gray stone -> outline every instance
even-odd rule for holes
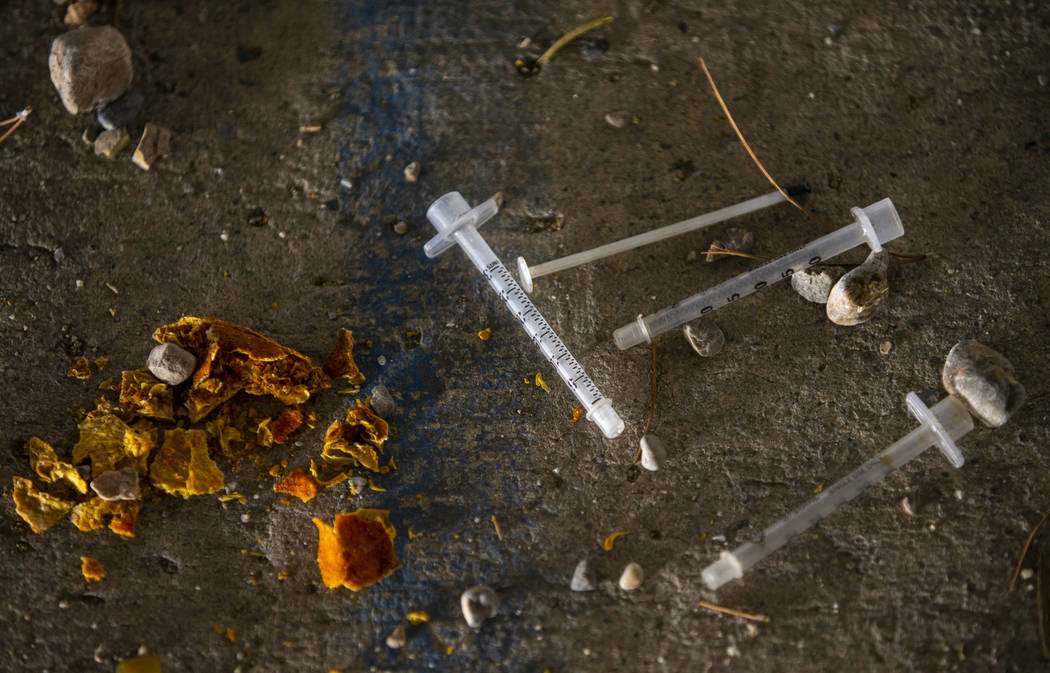
[[[396,410],[396,404],[388,389],[383,384],[378,384],[373,388],[369,403],[373,411],[379,416],[385,418],[394,414]]]
[[[123,500],[138,500],[141,496],[138,472],[132,468],[125,468],[121,469],[103,472],[93,479],[90,485],[91,489],[101,498],[108,501]]]
[[[128,145],[130,139],[126,129],[121,128],[114,130],[104,131],[98,134],[94,141],[93,145],[95,154],[106,158],[113,159]]]
[[[626,591],[632,591],[640,586],[644,578],[644,572],[641,566],[634,562],[630,562],[624,569],[619,580],[619,584],[620,588]]]
[[[747,253],[753,249],[755,240],[754,234],[748,229],[741,227],[728,227],[723,233],[722,238],[711,243],[710,250],[720,250]],[[704,260],[709,263],[728,256],[724,255],[711,254],[709,251]]]
[[[109,25],[94,27],[84,26],[65,33],[53,41],[49,58],[49,67],[52,80],[66,109],[74,114],[106,104],[120,97],[127,89],[131,82],[133,73],[130,49],[120,31]]]
[[[885,251],[871,252],[865,262],[847,273],[834,285],[827,299],[826,310],[827,317],[835,324],[849,326],[860,324],[869,320],[878,312],[885,303],[889,295],[887,273],[889,254]]]
[[[190,378],[196,367],[196,359],[193,354],[172,343],[162,343],[153,348],[148,358],[148,369],[160,380],[170,385],[178,385]]]
[[[170,154],[171,131],[166,128],[148,122],[133,156],[133,162],[140,167],[148,171],[155,162],[161,157]]]
[[[112,130],[130,125],[138,116],[144,101],[144,95],[138,91],[129,91],[97,112],[98,122],[107,130]]]
[[[833,287],[844,273],[839,267],[822,267],[805,269],[797,272],[792,275],[790,280],[792,288],[803,298],[813,303],[826,304],[830,293]]]
[[[570,584],[570,590],[577,592],[583,592],[595,590],[596,585],[596,580],[593,568],[587,559],[582,559],[576,566]]]
[[[1013,365],[998,352],[974,340],[965,340],[956,344],[948,354],[942,372],[942,381],[946,391],[962,400],[972,414],[988,427],[1000,427],[1025,403],[1026,395],[1023,385],[1015,378]]]
[[[703,357],[712,357],[720,353],[724,346],[725,340],[724,332],[716,324],[702,321],[693,325],[686,325],[683,329],[683,333],[687,341],[696,353]]]
[[[640,463],[644,469],[651,471],[658,471],[666,459],[666,450],[664,442],[657,436],[651,434],[647,434],[640,439],[641,456]]]
[[[467,624],[472,628],[479,628],[485,620],[495,614],[499,605],[499,599],[495,592],[488,586],[473,586],[462,593],[460,601],[462,611]]]

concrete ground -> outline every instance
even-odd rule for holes
[[[1047,387],[1047,160],[1050,153],[1050,7],[1041,2],[476,2],[124,1],[119,24],[134,52],[135,86],[147,95],[141,119],[172,128],[174,152],[149,171],[95,157],[80,138],[90,116],[67,114],[47,76],[48,45],[65,27],[53,2],[24,0],[6,5],[1,25],[0,118],[32,105],[29,121],[0,146],[0,417],[6,419],[0,454],[1,669],[12,671],[107,671],[142,647],[161,657],[164,671],[828,671],[1039,670],[1042,664],[1034,577],[1006,592],[1020,546],[1050,502]],[[320,361],[341,326],[354,330],[367,385],[383,382],[399,400],[388,450],[399,466],[361,496],[335,486],[308,504],[281,505],[267,475],[221,465],[249,504],[156,496],[144,505],[135,539],[79,532],[66,521],[37,536],[14,514],[11,477],[31,475],[22,447],[35,434],[67,456],[78,435],[70,411],[92,405],[101,379],[143,365],[153,329],[184,315],[209,315],[245,324]],[[907,231],[891,250],[927,255],[923,262],[891,268],[892,303],[861,327],[838,327],[782,283],[713,314],[728,339],[720,356],[701,360],[676,330],[656,340],[655,432],[669,445],[665,469],[651,474],[632,464],[650,400],[650,349],[616,350],[609,334],[622,324],[755,266],[750,260],[689,261],[725,229],[716,227],[539,281],[534,301],[628,423],[622,438],[605,441],[589,422],[569,423],[576,402],[459,250],[425,259],[426,206],[451,189],[476,203],[502,190],[506,207],[481,230],[500,258],[539,262],[737,202],[770,189],[731,131],[698,65],[703,56],[755,152],[778,181],[809,180],[808,206],[825,222],[847,224],[850,208],[892,197]],[[913,427],[902,402],[908,390],[937,398],[944,355],[961,338],[976,338],[1007,355],[1028,388],[1031,402],[1004,428],[976,430],[960,442],[968,463],[958,472],[930,451],[719,592],[706,591],[699,573],[723,551],[750,538]],[[390,509],[402,568],[360,593],[323,588],[317,566],[314,518],[364,506]],[[782,255],[825,231],[784,205],[736,221],[754,231],[758,254]],[[354,399],[330,389],[309,402],[322,424],[300,436],[291,464],[300,468],[319,455],[323,430]],[[518,76],[513,60],[537,55],[572,26],[605,13],[616,19],[565,48],[534,78]],[[498,616],[472,631],[459,614],[459,592],[476,583],[492,585],[503,599]],[[598,590],[575,594],[567,588],[574,565],[586,556],[598,571]],[[383,642],[415,609],[430,613],[398,651]],[[85,384],[64,374],[80,355],[110,363]],[[770,617],[756,624],[704,610],[701,599]],[[615,585],[630,560],[645,567],[645,582],[630,594]],[[80,577],[80,555],[98,558],[110,574],[90,586]],[[423,164],[419,182],[406,183],[401,169],[412,160]],[[600,543],[612,531],[629,531],[606,553]],[[603,120],[612,111],[630,120],[620,129]],[[537,371],[551,384],[549,394],[532,383]]]

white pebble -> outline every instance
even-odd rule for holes
[[[170,385],[178,385],[188,380],[195,370],[197,360],[193,354],[173,343],[164,343],[156,346],[152,349],[148,357],[148,367],[151,373],[162,381]]]
[[[1030,580],[1034,575],[1034,570],[1026,568],[1021,571],[1020,577],[1024,580]]]
[[[463,592],[460,601],[462,611],[467,624],[472,628],[479,628],[486,618],[493,616],[498,609],[499,599],[495,592],[489,587],[481,585],[470,588]]]
[[[570,585],[571,590],[578,592],[590,591],[595,589],[594,574],[593,570],[587,559],[583,559],[576,566]]]
[[[397,626],[386,639],[387,646],[393,649],[399,649],[405,646],[407,642],[407,636],[405,628],[402,626]]]
[[[640,463],[643,468],[650,471],[658,471],[666,459],[666,449],[663,441],[659,437],[649,434],[642,437],[640,442],[641,452],[641,458]]]
[[[619,584],[620,588],[626,591],[632,591],[640,586],[644,578],[644,573],[642,568],[638,563],[630,562],[624,569],[619,580]]]
[[[417,181],[419,177],[421,169],[421,165],[420,162],[412,162],[404,167],[404,174],[406,181],[413,183]]]

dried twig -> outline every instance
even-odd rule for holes
[[[1008,590],[1012,592],[1015,588],[1018,577],[1021,571],[1023,562],[1030,546],[1036,534],[1044,524],[1050,517],[1050,511],[1047,511],[1032,530],[1029,535],[1023,547],[1010,583]]]
[[[713,611],[731,615],[752,621],[766,623],[770,622],[770,618],[765,615],[745,612],[701,600],[699,604],[703,607]]]
[[[491,517],[492,522],[497,536],[500,541],[503,541],[503,533],[500,525],[494,513]]]
[[[581,35],[593,29],[612,21],[614,17],[606,16],[589,21],[574,28],[560,38],[537,59],[537,64],[542,66],[549,62],[558,51],[567,44]]]
[[[15,130],[25,122],[32,110],[30,107],[26,107],[11,118],[0,122],[0,127],[8,125],[12,125],[0,138],[0,143],[7,139]]]

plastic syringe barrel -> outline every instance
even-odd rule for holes
[[[473,209],[458,192],[451,192],[438,199],[428,210],[427,217],[439,232],[425,247],[426,255],[433,257],[454,244],[458,244],[470,260],[481,272],[547,359],[587,412],[586,418],[595,423],[607,438],[615,438],[624,431],[624,423],[581,366],[475,228],[498,211],[492,199]],[[465,215],[471,219],[461,220]]]
[[[731,553],[724,553],[721,559],[707,567],[701,574],[705,583],[712,591],[733,579],[739,578],[757,562],[783,546],[795,536],[813,526],[839,507],[859,495],[867,486],[879,482],[888,474],[938,443],[938,433],[928,425],[923,425],[908,434],[843,478],[823,491],[806,505],[765,530],[753,540],[742,545]],[[949,395],[929,410],[953,441],[973,430],[973,421],[962,402]]]
[[[534,266],[529,269],[531,278],[537,278],[564,270],[653,243],[709,226],[786,201],[784,197],[779,191],[773,191],[764,195],[724,208],[588,250],[570,255]]]
[[[903,225],[891,201],[887,197],[863,209],[855,209],[861,217],[850,224],[813,241],[802,248],[728,280],[710,289],[701,292],[650,315],[642,317],[615,330],[612,336],[618,348],[624,350],[644,342],[650,342],[654,337],[695,319],[820,262],[845,252],[856,246],[867,242],[877,249],[880,244],[896,238],[903,234]]]

